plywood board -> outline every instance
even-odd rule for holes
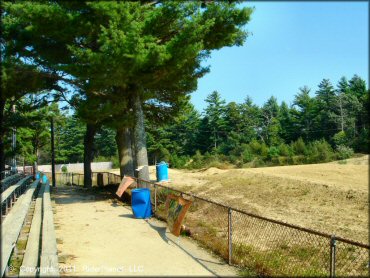
[[[135,183],[135,180],[133,178],[129,177],[124,177],[121,182],[116,192],[116,196],[117,195],[120,197],[122,197],[123,194],[128,187],[134,183]]]

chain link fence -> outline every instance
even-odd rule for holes
[[[191,236],[205,247],[223,258],[230,264],[241,267],[244,275],[275,276],[369,276],[369,258],[370,246],[365,244],[328,234],[260,216],[221,204],[208,199],[174,189],[162,184],[136,179],[138,186],[150,188],[154,214],[158,219],[166,220],[165,202],[168,194],[180,195],[192,202],[182,227],[182,233]],[[106,172],[92,173],[93,186],[102,186],[120,183],[121,179],[119,175]],[[83,186],[83,174],[69,173],[56,173],[56,185],[72,185]],[[127,192],[130,196],[130,188]]]

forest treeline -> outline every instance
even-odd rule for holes
[[[160,124],[155,121],[146,120],[145,124],[147,133],[149,162],[153,164],[162,160],[170,163],[171,167],[182,168],[198,168],[210,166],[225,167],[232,165],[239,167],[256,167],[268,165],[284,165],[327,162],[332,160],[349,158],[355,153],[369,153],[369,93],[364,80],[356,75],[349,79],[342,77],[335,86],[328,79],[323,79],[316,90],[312,91],[307,87],[300,88],[289,106],[285,101],[279,104],[274,96],[270,97],[261,107],[253,103],[252,97],[247,96],[243,103],[225,102],[217,91],[212,92],[206,99],[207,106],[202,113],[198,112],[190,102],[185,102],[178,116],[167,119]],[[38,110],[24,113],[27,122],[33,122],[32,126],[27,125],[18,129],[19,152],[28,163],[36,160],[41,164],[50,162],[50,136],[48,114],[53,113],[55,118],[56,163],[83,162],[85,125],[72,113],[67,114],[60,111],[56,103]],[[103,126],[95,134],[93,153],[94,161],[112,161],[119,168],[115,129]],[[27,106],[27,99],[23,99],[23,106]]]
[[[343,159],[351,157],[355,153],[369,153],[369,92],[365,81],[355,74],[350,80],[343,76],[335,86],[327,79],[322,80],[314,92],[306,86],[300,88],[294,98],[293,102],[289,105],[284,101],[279,104],[274,96],[270,97],[261,107],[253,103],[252,97],[247,96],[243,103],[225,102],[217,91],[212,92],[206,99],[207,106],[201,115],[189,104],[178,117],[169,120],[167,125],[161,127],[148,123],[148,150],[152,162],[163,160],[171,162],[173,167],[188,167],[221,166],[226,163],[239,166],[254,167],[269,165],[283,165],[326,162],[337,159]]]

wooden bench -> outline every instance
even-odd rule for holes
[[[28,237],[27,244],[25,252],[20,270],[19,276],[34,277],[38,274],[39,258],[41,243],[40,241],[42,224],[42,217],[43,195],[45,186],[46,185],[42,184],[40,189],[35,203],[35,207],[31,225],[30,232]]]
[[[50,186],[48,181],[47,183],[42,185],[36,200],[35,208],[30,231],[24,256],[20,270],[19,276],[35,277],[38,276],[42,277],[50,276],[54,277],[59,276],[59,268],[57,252],[57,247],[53,216],[50,194]]]
[[[34,195],[35,191],[39,185],[39,180],[32,183],[25,193],[20,196],[18,200],[15,204],[13,208],[5,218],[1,226],[1,236],[2,240],[1,251],[1,276],[3,276],[7,267],[10,258],[14,247],[16,243],[23,225],[25,219]]]
[[[1,202],[2,216],[3,214],[3,208],[5,205],[5,213],[6,215],[11,207],[12,207],[16,200],[25,190],[32,178],[31,174],[30,176],[27,176],[20,180],[15,184],[8,187],[5,191],[1,193],[0,200],[1,198]]]
[[[9,176],[5,178],[0,181],[1,187],[1,192],[4,192],[9,186],[14,184],[18,182],[23,176],[22,174],[13,174],[15,175]]]
[[[53,216],[53,212],[51,203],[50,192],[50,187],[49,182],[45,185],[45,189],[43,195],[43,209],[42,232],[42,246],[40,262],[40,276],[59,276],[59,271],[57,251],[57,247]]]

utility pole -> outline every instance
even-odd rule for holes
[[[54,187],[56,186],[55,173],[55,158],[54,141],[54,127],[53,116],[51,119],[51,149],[52,155],[51,159],[52,177],[52,186]]]
[[[16,127],[14,126],[12,130],[12,149],[13,153],[12,166],[12,172],[17,172],[16,157]],[[14,103],[12,107],[12,111],[15,115],[16,109]]]

